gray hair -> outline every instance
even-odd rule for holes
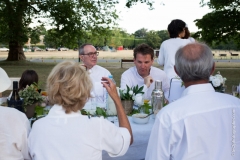
[[[93,45],[89,43],[86,43],[84,44],[79,47],[79,55],[85,54],[84,51],[84,47],[88,45],[94,46]]]
[[[192,43],[183,47],[178,50],[175,56],[175,67],[178,74],[183,81],[184,82],[194,81],[199,80],[208,80],[211,74],[212,69],[214,64],[213,58],[211,50],[206,44],[198,43]]]

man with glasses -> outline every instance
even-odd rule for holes
[[[101,83],[102,76],[103,77],[107,77],[112,74],[106,69],[98,65],[97,64],[97,57],[99,54],[99,52],[97,52],[95,47],[91,44],[83,44],[79,49],[79,56],[83,64],[86,68],[87,72],[88,71],[93,84],[93,89],[91,93],[92,97],[86,104],[84,108],[85,109],[95,111],[96,107],[96,106],[101,107],[106,107],[106,102],[107,98],[106,95],[106,91],[103,87]]]

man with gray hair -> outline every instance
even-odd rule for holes
[[[216,92],[209,82],[210,75],[214,72],[215,66],[210,48],[207,45],[198,43],[192,43],[178,50],[175,56],[175,71],[183,81],[186,88],[183,93],[181,98],[163,108],[157,115],[155,119],[155,123],[152,130],[149,141],[145,160],[164,160],[169,159],[186,160],[203,160],[207,159],[212,160],[240,160],[240,99],[230,95]]]
[[[107,92],[105,88],[102,86],[101,81],[102,77],[109,77],[111,74],[108,70],[98,65],[97,64],[97,57],[99,54],[99,52],[97,52],[95,47],[91,44],[83,44],[79,49],[79,56],[82,61],[84,66],[85,66],[87,71],[88,71],[93,84],[93,89],[91,93],[92,97],[86,104],[83,109],[92,110],[92,112],[95,112],[96,106],[101,107],[106,107],[107,102],[107,98],[106,96]]]

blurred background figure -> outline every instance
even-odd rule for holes
[[[175,55],[177,51],[180,47],[182,47],[191,42],[189,39],[182,39],[185,35],[185,31],[186,23],[183,21],[179,19],[174,19],[176,20],[172,20],[170,24],[168,26],[168,30],[170,38],[171,39],[166,40],[161,44],[159,53],[158,62],[160,66],[164,66],[164,70],[168,77],[169,81],[173,78],[177,77],[177,75],[174,70],[175,60]]]
[[[26,88],[27,84],[29,86],[34,83],[38,84],[38,74],[33,70],[25,70],[22,74],[21,78],[19,82],[19,90],[24,90],[22,89]]]
[[[70,160],[75,159],[102,160],[102,150],[105,150],[110,156],[115,157],[120,156],[125,154],[133,140],[131,128],[127,117],[125,113],[116,89],[116,85],[108,78],[102,78],[102,84],[107,89],[108,93],[114,101],[117,111],[119,123],[119,127],[118,127],[109,121],[101,117],[90,117],[87,115],[82,115],[80,111],[90,97],[90,92],[92,89],[92,83],[88,73],[79,63],[72,61],[65,61],[56,65],[52,70],[47,79],[47,89],[49,101],[53,106],[50,110],[47,116],[36,121],[33,125],[32,130],[29,136],[29,151],[32,158],[42,160],[63,159]]]

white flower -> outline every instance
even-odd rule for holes
[[[221,84],[220,79],[218,78],[213,78],[212,83],[214,87],[219,87]]]
[[[133,91],[131,90],[129,90],[129,95],[133,95]]]
[[[214,76],[211,75],[209,78],[209,81],[213,81],[214,77]]]
[[[128,90],[124,89],[121,91],[125,94],[128,92],[126,91]]]
[[[217,74],[216,73],[215,78],[219,79],[221,84],[223,83],[223,77],[219,74]]]
[[[135,102],[134,100],[135,105],[140,106],[144,103],[142,101],[143,95],[141,94],[137,94],[135,97]]]

